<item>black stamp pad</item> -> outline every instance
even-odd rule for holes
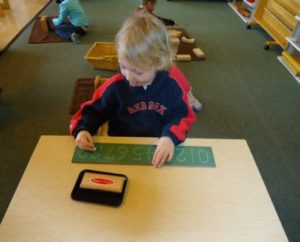
[[[76,200],[81,201],[104,204],[114,206],[119,206],[122,202],[128,178],[123,174],[112,173],[92,170],[84,170],[80,172],[71,195],[72,199]]]

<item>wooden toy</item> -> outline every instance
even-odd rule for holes
[[[179,54],[175,56],[175,60],[178,61],[191,61],[191,55],[187,54]]]
[[[181,36],[182,32],[178,30],[171,29],[169,30],[168,31],[170,38],[179,38]]]
[[[172,52],[174,56],[177,54],[180,43],[180,39],[178,38],[171,38],[171,46]]]
[[[119,206],[122,202],[127,182],[128,179],[126,175],[121,174],[98,171],[90,170],[84,170],[80,172],[71,195],[72,199],[80,201],[90,202],[95,203],[99,203],[114,206]]]
[[[48,33],[49,31],[47,23],[47,16],[42,16],[40,20],[41,28],[44,33]]]
[[[180,39],[176,37],[175,38],[171,38],[171,42],[173,45],[177,45],[177,47],[180,43]]]
[[[193,38],[186,38],[184,35],[181,39],[181,41],[186,43],[193,44],[195,43],[195,39]]]
[[[194,47],[193,52],[198,58],[201,58],[205,56],[204,52],[199,48],[195,48]]]

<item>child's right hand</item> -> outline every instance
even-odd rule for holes
[[[83,130],[78,133],[76,138],[75,141],[76,145],[81,149],[87,150],[90,151],[96,151],[96,148],[93,142],[91,134],[87,131]]]
[[[154,167],[161,167],[164,163],[166,161],[171,161],[173,157],[175,148],[174,144],[170,137],[161,137],[156,143],[157,147],[156,148],[152,159],[152,163]]]

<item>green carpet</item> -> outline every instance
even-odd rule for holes
[[[200,98],[204,106],[204,112],[198,115],[198,119],[189,133],[189,137],[207,138],[246,139],[248,143],[280,219],[290,241],[300,241],[300,178],[300,85],[287,71],[276,58],[282,51],[278,48],[273,48],[267,51],[263,49],[268,36],[258,25],[247,31],[245,24],[241,20],[224,1],[166,1],[160,0],[157,7],[157,15],[175,19],[186,29],[190,36],[196,39],[196,44],[206,53],[206,60],[201,62],[179,63],[179,67],[183,70],[192,85],[194,95]],[[70,117],[68,111],[75,80],[82,77],[103,76],[111,76],[113,72],[92,69],[88,63],[84,60],[84,56],[94,41],[112,41],[123,20],[136,8],[138,0],[91,0],[82,2],[91,23],[90,32],[82,41],[81,46],[68,43],[27,44],[33,24],[31,23],[15,41],[0,57],[0,86],[4,89],[0,103],[0,219],[4,216],[6,210],[40,136],[45,134],[67,135]],[[53,2],[40,14],[50,16],[57,15],[57,5]]]

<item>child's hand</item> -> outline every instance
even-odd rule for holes
[[[175,147],[173,141],[168,137],[161,137],[157,142],[156,144],[157,146],[152,159],[152,163],[154,167],[161,167],[164,163],[167,159],[167,161],[171,161],[173,157]]]
[[[92,137],[88,131],[87,131],[84,130],[79,132],[75,140],[76,145],[81,149],[87,150],[90,151],[96,151],[96,148],[93,142]]]

